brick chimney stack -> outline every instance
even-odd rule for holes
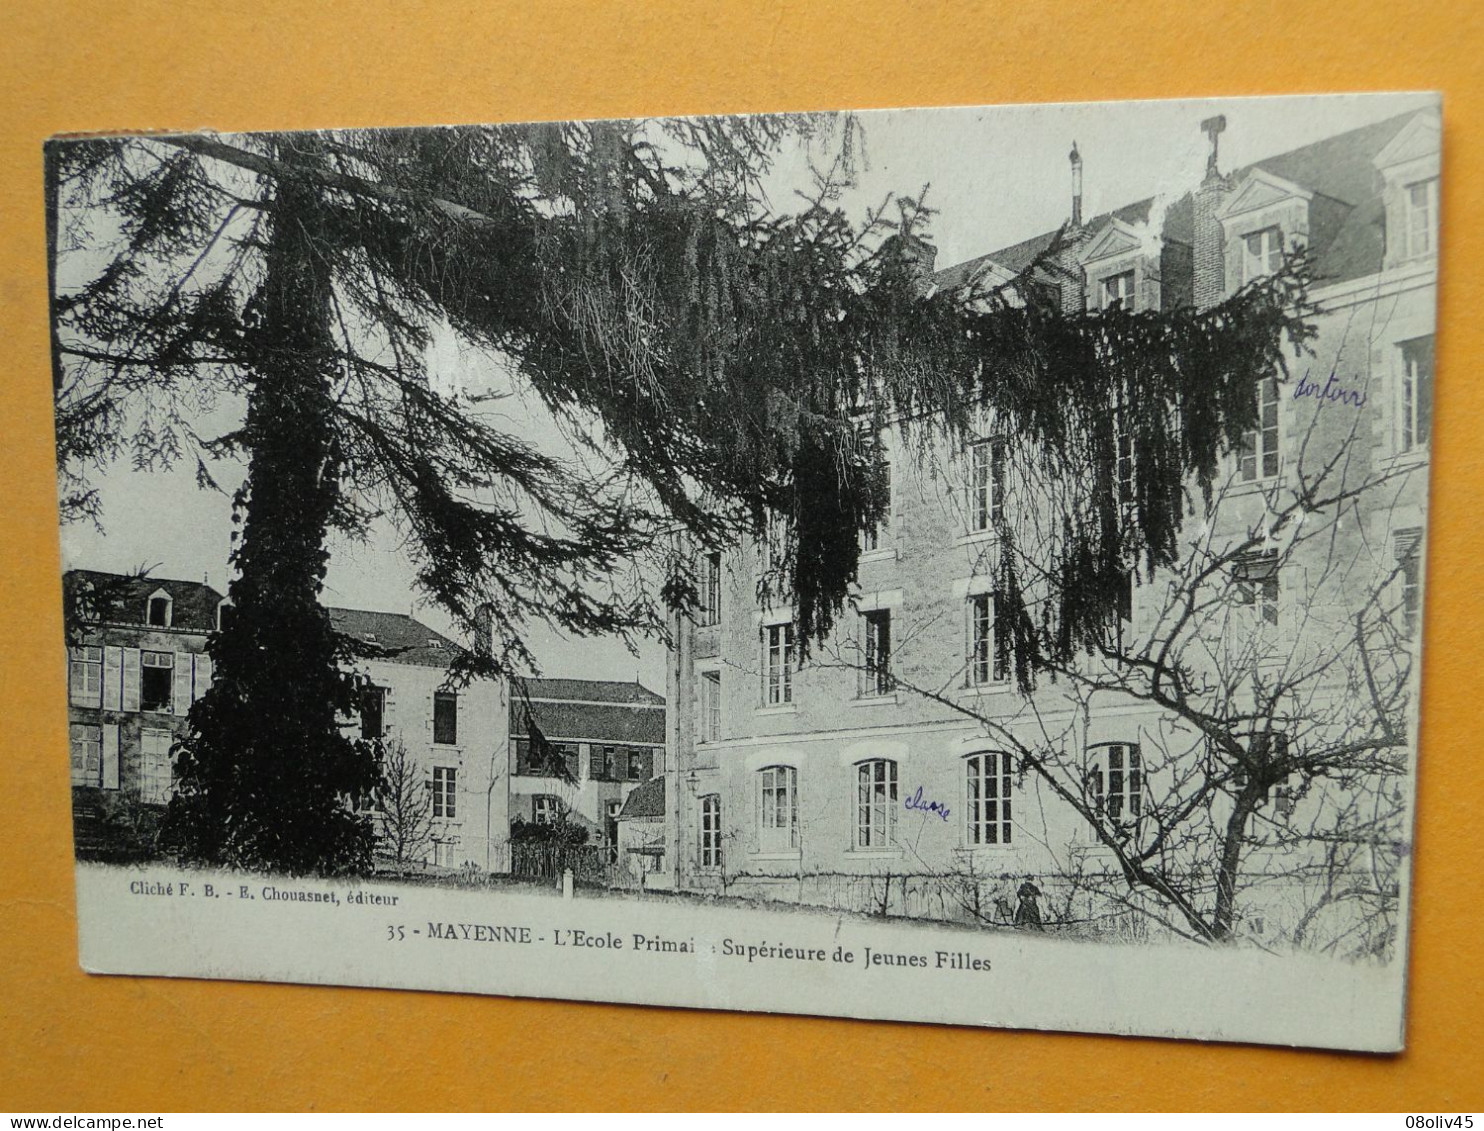
[[[1221,301],[1225,295],[1224,232],[1216,214],[1225,198],[1228,186],[1219,169],[1219,137],[1228,125],[1223,114],[1201,121],[1200,127],[1211,143],[1204,177],[1193,198],[1194,244],[1194,301],[1197,309],[1205,309]]]
[[[1075,139],[1069,155],[1072,183],[1072,204],[1070,225],[1074,229],[1080,228],[1082,224],[1082,197],[1083,193],[1082,170],[1083,163]]]

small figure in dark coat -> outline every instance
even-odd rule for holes
[[[1017,893],[1019,902],[1015,915],[1015,927],[1040,931],[1044,929],[1037,900],[1041,893],[1039,888],[1028,878],[1020,886]]]

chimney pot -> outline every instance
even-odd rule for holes
[[[1082,226],[1082,158],[1074,139],[1069,156],[1072,178],[1072,201],[1071,224],[1074,228]]]

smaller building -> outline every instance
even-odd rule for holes
[[[154,829],[172,792],[171,748],[184,735],[188,709],[211,685],[212,663],[206,652],[207,637],[219,626],[224,597],[206,583],[72,570],[63,579],[69,674],[69,739],[76,847],[81,853],[112,858],[142,857],[152,852]]]
[[[634,789],[629,793],[619,814],[617,836],[619,879],[645,889],[665,889],[673,887],[670,857],[666,850],[666,796],[665,777],[656,777]]]
[[[619,818],[629,794],[664,771],[665,698],[635,682],[532,678],[512,683],[509,708],[509,732],[511,740],[510,820],[546,824],[561,820],[587,829],[589,844],[606,846],[610,865],[620,862]],[[533,727],[555,753],[555,759],[542,758],[543,745],[532,741]]]

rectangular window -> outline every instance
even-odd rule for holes
[[[706,868],[721,868],[723,864],[723,855],[721,817],[721,801],[719,795],[708,795],[701,798],[701,867]]]
[[[721,673],[717,671],[702,671],[699,676],[699,733],[698,740],[703,743],[719,741],[721,726]]]
[[[792,850],[798,846],[796,776],[796,769],[790,766],[772,766],[759,771],[759,847],[762,852],[780,852]]]
[[[1114,449],[1113,472],[1113,485],[1116,501],[1125,522],[1130,522],[1133,516],[1135,499],[1135,449],[1133,432],[1128,422],[1130,409],[1121,394],[1114,406],[1112,418]]]
[[[857,768],[857,812],[855,846],[859,849],[884,849],[893,846],[898,802],[897,763],[891,760],[879,759],[860,763]]]
[[[885,490],[884,514],[881,522],[873,525],[862,533],[862,550],[867,553],[881,549],[883,531],[889,533],[891,526],[892,504],[892,466],[890,461],[882,456],[878,463]]]
[[[97,787],[102,784],[103,731],[100,726],[73,724],[69,727],[71,772],[71,785]]]
[[[102,648],[93,646],[72,648],[69,673],[70,699],[72,705],[97,708],[102,706],[103,663]]]
[[[990,438],[974,442],[969,449],[969,524],[971,532],[991,531],[999,524],[1003,516],[1006,462],[1006,446],[1003,438]]]
[[[792,702],[792,675],[794,660],[793,627],[791,622],[763,627],[764,673],[764,704],[770,706],[784,705]]]
[[[1124,309],[1132,311],[1134,307],[1135,273],[1131,270],[1104,278],[1101,283],[1101,308],[1105,310],[1120,303]]]
[[[862,614],[864,665],[859,693],[864,697],[887,695],[894,689],[891,674],[891,616],[889,610],[873,610]]]
[[[608,781],[615,780],[616,776],[615,767],[616,751],[614,746],[604,746],[600,748],[594,748],[592,771],[592,776],[597,779]]]
[[[383,738],[386,689],[381,687],[369,686],[362,689],[360,717],[362,738],[373,740]]]
[[[971,846],[1010,844],[1012,839],[1011,755],[1003,752],[985,752],[971,755],[966,759],[967,787],[966,838]]]
[[[141,800],[147,803],[164,805],[168,802],[173,791],[173,785],[170,753],[173,742],[173,734],[169,730],[145,728],[141,735]]]
[[[1406,253],[1409,258],[1433,253],[1437,248],[1438,225],[1438,178],[1432,178],[1406,186]]]
[[[144,651],[141,656],[140,711],[169,713],[172,708],[172,694],[175,657],[173,653]]]
[[[1279,620],[1279,566],[1275,550],[1245,556],[1236,562],[1234,572],[1239,604],[1253,610],[1255,623],[1276,626]]]
[[[1405,634],[1410,639],[1415,638],[1421,620],[1421,529],[1410,529],[1397,532],[1394,538],[1394,545],[1401,585],[1401,609]]]
[[[1429,336],[1403,342],[1399,345],[1401,369],[1399,451],[1405,452],[1424,447],[1429,443],[1432,411],[1432,391],[1434,360],[1434,338]]]
[[[643,780],[645,776],[644,763],[644,752],[637,750],[630,750],[628,754],[628,778],[632,781]]]
[[[435,766],[432,770],[432,817],[453,820],[457,815],[457,771],[456,767]]]
[[[697,623],[702,626],[716,625],[720,622],[721,608],[722,566],[720,552],[712,552],[705,555],[701,563],[698,584],[699,606],[697,612]]]
[[[1257,398],[1259,427],[1245,433],[1240,457],[1241,479],[1250,482],[1277,476],[1279,468],[1278,444],[1279,440],[1278,391],[1276,378],[1264,378],[1259,383]]]
[[[548,825],[555,824],[558,819],[560,803],[559,798],[548,795],[538,795],[533,798],[533,821],[539,825]]]
[[[993,594],[972,595],[968,600],[968,679],[971,687],[1003,682],[1006,678],[1006,664],[997,646],[995,635]]]
[[[1276,226],[1272,226],[1243,236],[1243,267],[1242,280],[1244,284],[1276,273],[1282,265],[1283,245],[1281,230]]]
[[[448,745],[456,745],[458,741],[457,710],[458,695],[453,692],[438,691],[433,694],[433,740],[435,744]]]

